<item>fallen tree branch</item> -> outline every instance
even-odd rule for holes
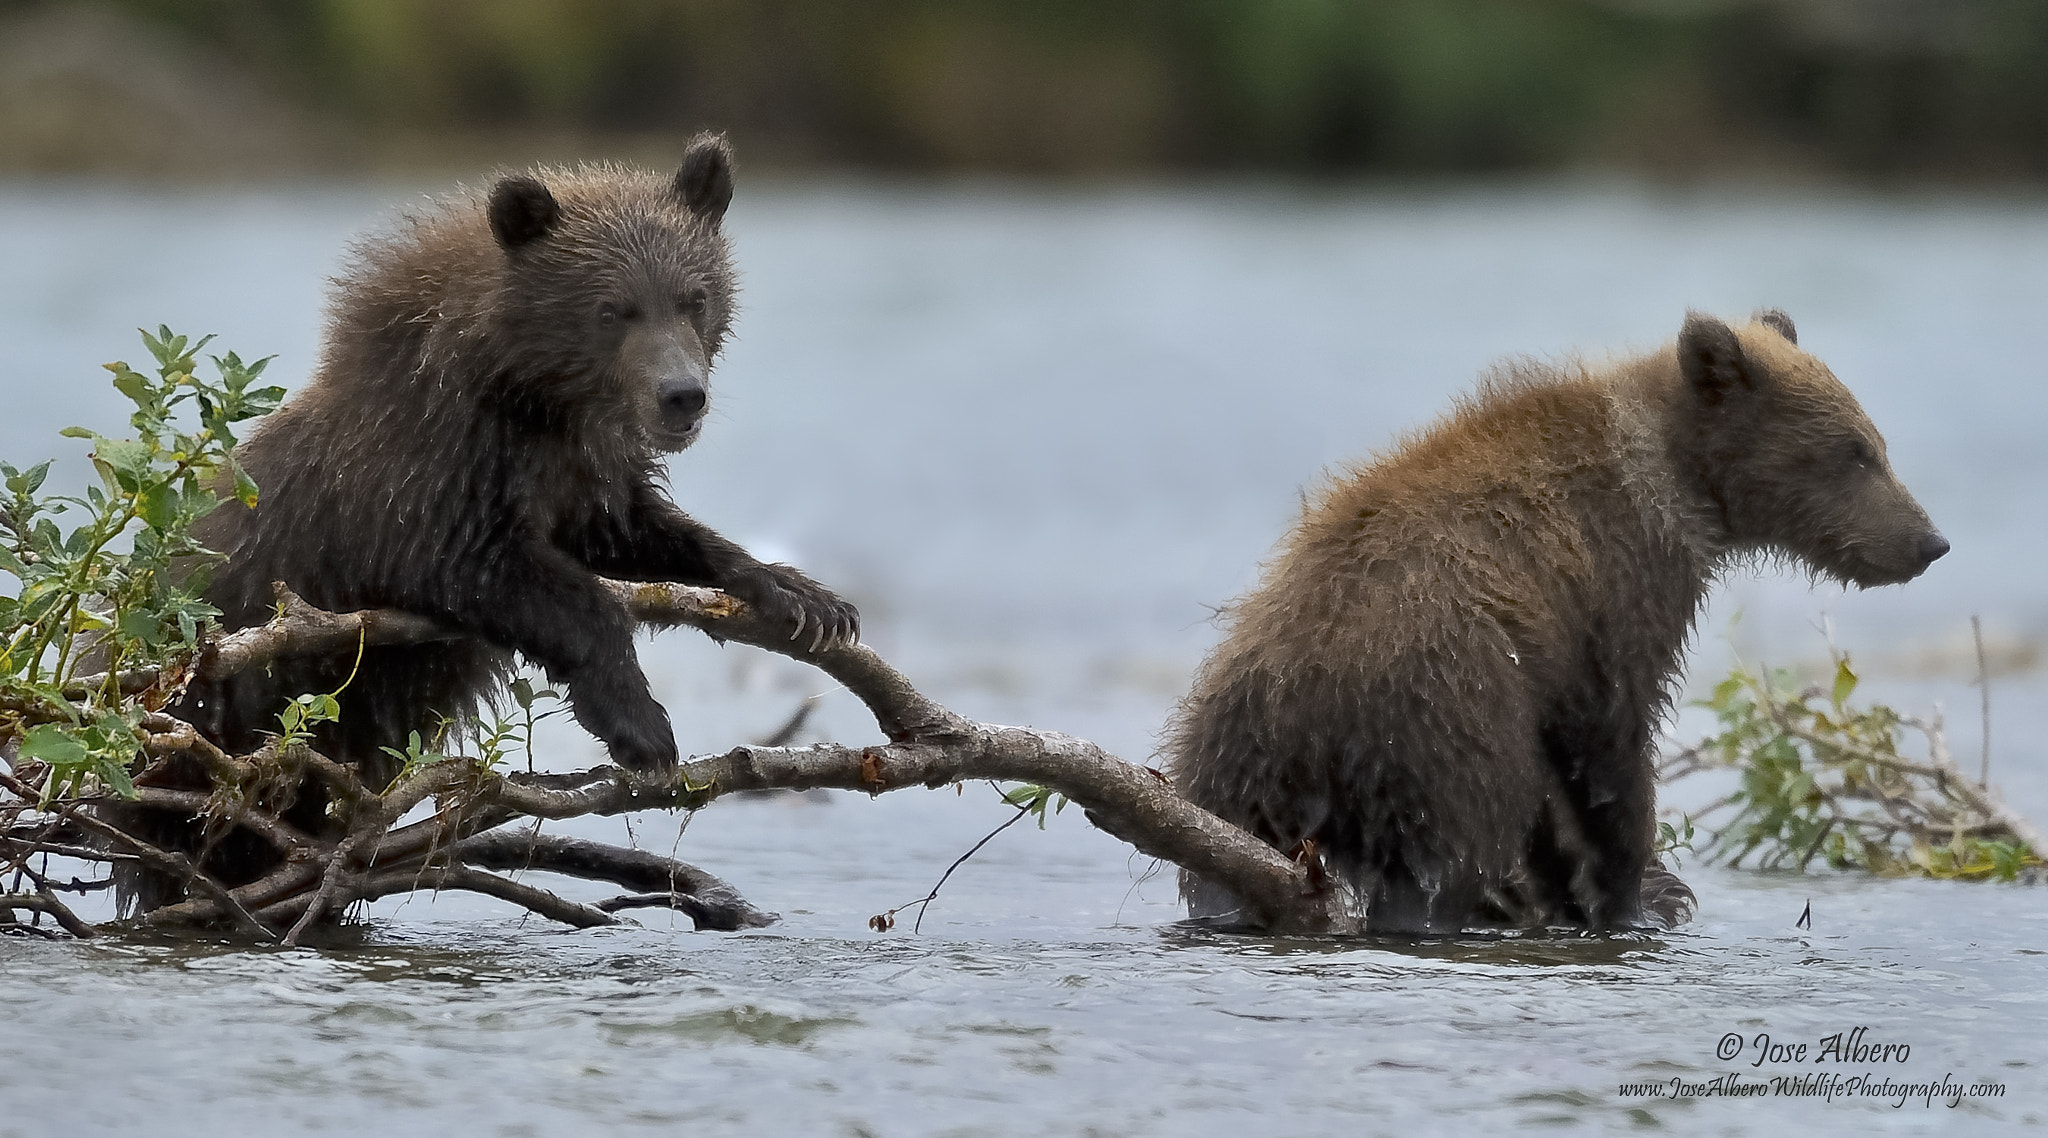
[[[498,897],[545,917],[580,928],[616,925],[622,920],[594,906],[567,900],[547,891],[465,866],[439,866],[410,871],[393,871],[364,876],[350,885],[351,904],[355,900],[374,900],[387,895],[425,890],[456,889]],[[259,911],[260,916],[275,923],[299,919],[310,906],[313,898],[302,894],[276,902]]]
[[[462,840],[448,848],[449,859],[479,868],[504,871],[533,870],[613,883],[636,892],[596,904],[607,913],[630,907],[671,907],[690,915],[697,928],[724,931],[764,927],[780,918],[753,908],[729,883],[697,867],[645,851],[626,849],[572,837],[499,829]]]
[[[17,893],[0,895],[0,914],[13,910],[36,911],[49,915],[70,935],[79,939],[90,939],[100,934],[98,928],[79,918],[46,887],[38,883],[35,893]]]
[[[639,621],[658,627],[688,625],[722,642],[745,643],[816,666],[864,702],[889,742],[873,746],[744,747],[691,759],[664,775],[602,767],[566,775],[503,774],[462,758],[430,764],[377,794],[363,787],[349,769],[310,753],[306,765],[348,804],[349,832],[333,844],[297,833],[261,809],[195,792],[142,787],[143,803],[218,815],[260,833],[288,857],[262,879],[228,890],[177,855],[86,827],[152,866],[182,875],[200,892],[142,916],[150,926],[229,920],[273,938],[282,926],[293,943],[317,921],[362,900],[416,888],[455,888],[487,893],[580,928],[617,922],[619,909],[661,904],[687,913],[700,928],[754,928],[771,920],[720,879],[681,862],[578,840],[493,831],[519,816],[555,819],[660,808],[696,809],[726,794],[750,790],[833,788],[876,793],[981,779],[1038,783],[1081,805],[1091,823],[1146,853],[1177,864],[1241,897],[1247,924],[1290,933],[1352,933],[1363,929],[1363,914],[1343,886],[1181,798],[1160,772],[1119,759],[1092,743],[1056,732],[971,722],[931,700],[865,645],[836,643],[813,648],[756,619],[743,603],[716,591],[678,584],[606,583]],[[271,622],[209,642],[190,665],[195,675],[222,675],[291,654],[448,638],[451,632],[421,618],[394,612],[325,613],[280,588],[280,612]],[[151,754],[186,753],[200,759],[217,780],[245,787],[267,763],[223,754],[178,720],[156,713],[143,721]],[[610,881],[634,892],[586,906],[484,871],[526,868]],[[433,816],[393,831],[395,821],[431,797],[441,804]]]
[[[1146,853],[1173,862],[1225,887],[1243,899],[1255,924],[1298,932],[1354,932],[1361,923],[1335,887],[1314,888],[1307,870],[1271,847],[1181,798],[1158,772],[1119,760],[1094,744],[1058,733],[963,722],[965,733],[939,742],[896,743],[866,747],[823,743],[801,748],[738,747],[724,754],[688,761],[675,781],[663,784],[616,772],[573,790],[547,790],[504,779],[482,791],[482,796],[535,816],[561,818],[590,814],[608,815],[662,806],[696,807],[735,791],[770,788],[807,789],[820,787],[877,793],[914,786],[935,787],[977,779],[1029,782],[1051,787],[1082,806],[1092,824]]]
[[[918,692],[911,682],[863,644],[833,643],[814,650],[755,618],[743,603],[718,591],[674,584],[608,582],[609,587],[640,622],[656,627],[689,625],[718,640],[747,644],[817,666],[858,698],[873,712],[886,738],[896,742],[948,738],[966,734],[971,723]]]
[[[817,666],[865,702],[891,744],[861,748],[826,743],[800,749],[739,747],[721,756],[693,759],[666,785],[618,773],[589,772],[574,790],[577,775],[530,783],[495,777],[478,789],[477,799],[538,817],[562,818],[661,807],[696,807],[735,790],[835,788],[878,792],[910,786],[939,786],[978,778],[1033,782],[1053,788],[1082,806],[1093,824],[1154,857],[1164,858],[1230,890],[1244,900],[1252,922],[1278,931],[1352,933],[1362,927],[1362,915],[1335,882],[1311,883],[1309,869],[1177,795],[1162,774],[1118,759],[1091,743],[1055,732],[972,723],[924,696],[906,678],[863,644],[830,644],[814,651],[755,619],[743,603],[713,590],[680,585],[612,583],[610,587],[641,622],[659,626],[690,625],[719,640],[751,645]],[[355,626],[342,622],[326,648],[349,644]]]
[[[821,668],[875,711],[887,737],[894,740],[940,736],[957,731],[966,721],[917,692],[907,679],[862,645],[830,644],[817,649],[784,638],[759,622],[743,603],[716,590],[678,584],[607,581],[606,586],[639,622],[657,628],[694,627],[718,640],[750,644]],[[230,633],[206,644],[193,666],[195,676],[221,677],[266,664],[281,656],[335,651],[361,643],[372,646],[445,640],[459,635],[423,617],[387,610],[366,610],[342,614],[315,608],[280,584],[276,589],[281,611],[267,623]],[[152,668],[123,673],[122,690],[145,690],[160,677]],[[105,676],[88,676],[74,683],[80,694],[104,682]]]

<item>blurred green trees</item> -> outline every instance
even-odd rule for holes
[[[751,157],[884,167],[1061,170],[1175,168],[1317,170],[1490,171],[1604,161],[1678,171],[1785,165],[1872,173],[2039,174],[2048,167],[2048,3],[2041,0],[454,0],[118,0],[121,10],[256,71],[273,90],[367,134],[527,130],[582,134],[678,132],[710,124],[733,130]]]

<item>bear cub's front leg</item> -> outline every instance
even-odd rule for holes
[[[787,628],[786,638],[812,652],[832,643],[854,643],[859,637],[859,615],[854,606],[794,567],[758,561],[747,551],[676,508],[649,485],[638,486],[624,526],[596,517],[573,551],[592,572],[631,580],[670,581],[717,588],[746,603],[757,617],[771,626]]]

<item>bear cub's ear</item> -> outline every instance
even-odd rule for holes
[[[1774,308],[1758,310],[1753,319],[1775,330],[1789,343],[1796,346],[1798,342],[1796,330],[1791,319],[1784,311]]]
[[[1734,332],[1725,324],[1713,317],[1689,311],[1678,339],[1677,354],[1681,374],[1706,406],[1714,406],[1737,389],[1749,389],[1755,386],[1748,361]]]
[[[494,235],[499,244],[508,251],[518,249],[545,235],[558,219],[559,211],[556,201],[546,186],[537,179],[527,175],[513,175],[501,179],[492,189],[488,205],[488,217]]]
[[[714,226],[718,225],[730,203],[733,192],[731,148],[722,134],[704,133],[695,137],[688,146],[681,166],[674,180],[674,190],[688,209]]]

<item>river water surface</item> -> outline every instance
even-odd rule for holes
[[[357,936],[294,952],[190,942],[0,940],[0,1135],[326,1133],[555,1135],[575,1133],[1277,1135],[1476,1132],[1491,1129],[1988,1133],[2048,1125],[2048,889],[1754,874],[1686,864],[1702,913],[1687,929],[1657,937],[1321,942],[1223,936],[1180,927],[1172,878],[1069,813],[1007,831],[956,873],[917,931],[871,932],[867,917],[914,899],[1008,811],[982,787],[724,801],[696,816],[576,822],[566,830],[674,853],[724,875],[783,922],[746,934],[696,934],[659,913],[625,929],[568,932],[473,896],[380,901]],[[1317,475],[1425,423],[1501,354],[1648,349],[1674,334],[1688,305],[1736,318],[1765,303],[1785,308],[1887,433],[1894,464],[1956,546],[1921,582],[1858,595],[1782,573],[1733,579],[1703,620],[1690,683],[1699,690],[1740,658],[1790,664],[1826,658],[1825,626],[1868,672],[1867,692],[1913,711],[1946,706],[1955,751],[1974,760],[1981,742],[1967,620],[1981,613],[1994,659],[1992,774],[2023,813],[2048,820],[2048,686],[2034,662],[2048,627],[2043,313],[2048,306],[2048,202],[1585,185],[1308,191],[1267,187],[1076,190],[840,184],[743,186],[730,220],[746,290],[704,443],[671,464],[679,502],[765,557],[794,560],[860,602],[870,643],[960,713],[1078,733],[1139,760],[1216,632],[1211,611],[1244,589]],[[411,186],[151,193],[84,185],[0,185],[0,455],[18,464],[66,454],[56,479],[83,477],[64,425],[122,420],[100,362],[144,356],[132,328],[169,322],[303,379],[317,343],[322,290],[348,239],[421,190]],[[859,705],[798,664],[672,632],[642,646],[686,750],[706,753],[767,732],[806,695],[824,693],[813,734],[853,742],[877,737]],[[1813,1062],[1829,1035],[1908,1047],[1904,1061]],[[542,762],[571,769],[602,757],[573,727],[543,737]],[[1773,1093],[1812,1073],[1869,1078],[1832,1099]],[[1699,806],[1714,788],[1678,784],[1666,805]]]

